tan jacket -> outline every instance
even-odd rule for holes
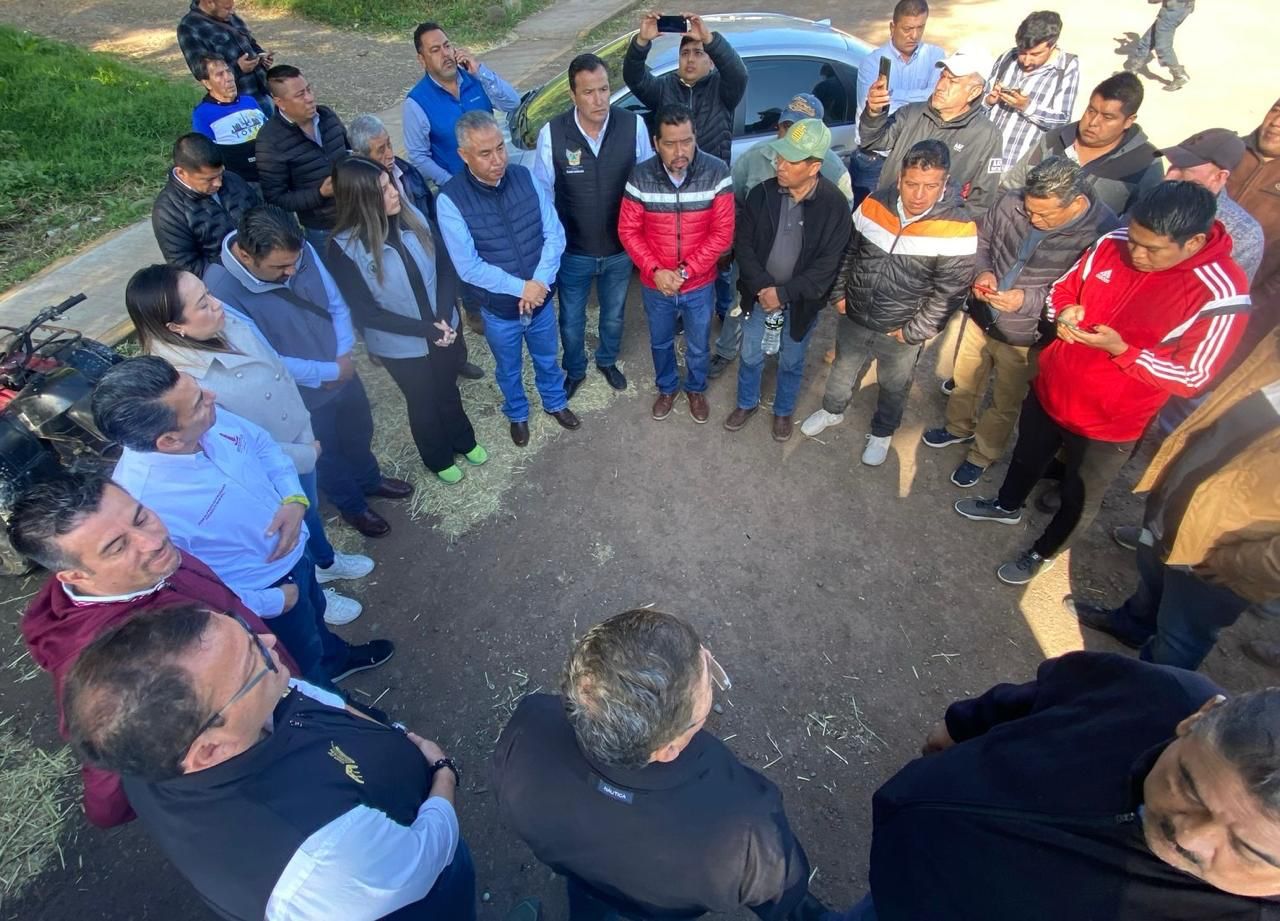
[[[1178,528],[1166,564],[1191,566],[1205,580],[1224,585],[1244,598],[1260,603],[1280,597],[1280,425],[1242,451],[1226,460],[1198,485]],[[1191,436],[1213,426],[1230,407],[1280,378],[1280,329],[1273,329],[1240,366],[1211,391],[1200,407],[1166,439],[1134,491],[1150,491]]]
[[[1280,321],[1280,157],[1265,160],[1257,147],[1257,131],[1246,137],[1246,153],[1240,165],[1232,171],[1227,184],[1227,189],[1232,198],[1253,216],[1263,229],[1266,246],[1261,267],[1255,275],[1251,293],[1254,310],[1269,323]]]

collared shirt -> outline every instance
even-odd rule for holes
[[[678,175],[674,174],[664,166],[663,167],[664,171],[674,187],[678,189],[683,185],[687,177],[687,170]]]
[[[924,102],[930,99],[940,72],[937,65],[945,56],[944,50],[938,46],[921,42],[908,60],[904,62],[899,52],[890,41],[868,53],[858,68],[858,79],[856,91],[856,111],[859,115],[865,106],[870,87],[878,78],[879,59],[888,57],[892,62],[889,77],[890,103],[888,111],[892,113],[904,105],[915,102]]]
[[[999,82],[1004,88],[1020,90],[1029,97],[1025,110],[1019,110],[1000,101],[988,108],[988,116],[1003,136],[1003,157],[1005,168],[1011,167],[1027,153],[1046,131],[1066,124],[1070,119],[1079,88],[1080,72],[1078,59],[1056,47],[1048,61],[1027,73],[1017,63],[1016,50],[1009,51],[997,61],[992,70],[990,82]]]
[[[475,247],[473,238],[466,222],[448,195],[441,195],[437,200],[437,222],[459,276],[469,284],[489,292],[522,298],[524,281],[496,266],[481,259]],[[543,235],[543,243],[539,262],[532,277],[549,287],[554,282],[565,246],[565,235],[551,196],[541,182],[533,181],[533,186],[538,199]]]
[[[133,592],[116,595],[100,596],[85,596],[78,593],[73,586],[65,582],[60,583],[61,588],[65,595],[75,604],[82,605],[110,604],[131,601],[156,593],[165,586],[168,576],[153,585]]]
[[[133,497],[160,516],[176,546],[200,559],[261,618],[281,614],[285,593],[272,585],[290,572],[304,552],[308,531],[303,523],[296,546],[281,559],[267,562],[277,545],[278,535],[266,536],[267,527],[285,497],[304,493],[293,463],[263,429],[219,407],[213,427],[200,439],[200,450],[192,454],[143,453],[125,447],[112,478]]]
[[[431,127],[429,117],[419,104],[411,98],[406,98],[403,104],[403,137],[409,161],[428,179],[441,186],[451,178],[452,174],[431,157],[430,135]],[[497,109],[504,112],[514,111],[520,105],[520,94],[505,80],[483,64],[478,64],[475,76],[482,85],[486,94]]]
[[[381,918],[425,897],[441,873],[453,861],[460,839],[457,815],[450,801],[440,796],[428,796],[411,825],[400,825],[382,812],[364,805],[351,809],[311,834],[292,856],[276,883],[266,907],[265,921],[328,921],[335,918]],[[289,684],[302,694],[336,709],[346,709],[341,697],[293,678]]]
[[[311,122],[311,126],[310,134],[303,128],[303,134],[314,143],[323,148],[323,141],[320,130],[320,118],[318,110],[313,116]],[[298,125],[281,110],[279,110],[282,119],[291,124]]]
[[[765,269],[776,285],[784,285],[791,280],[800,255],[803,238],[803,205],[805,201],[812,199],[817,187],[817,183],[802,200],[796,201],[790,191],[779,186],[778,192],[782,197],[778,224],[769,254],[766,260]]]
[[[550,136],[550,122],[540,129],[537,137],[535,162],[532,166],[532,172],[535,179],[549,190],[554,190],[555,174]],[[635,162],[640,163],[655,155],[648,133],[648,130],[641,116],[635,115],[637,123],[635,135]],[[598,157],[611,115],[607,115],[598,137],[592,137],[583,127],[575,106],[574,113],[574,121],[593,154]]]

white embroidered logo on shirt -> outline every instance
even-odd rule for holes
[[[952,148],[958,152],[964,150],[964,143],[955,143]]]
[[[1102,283],[1109,283],[1112,276],[1112,270],[1107,269],[1097,273],[1095,277]]]
[[[998,157],[990,159],[987,171],[989,173],[1003,173],[1005,169],[1003,158]]]

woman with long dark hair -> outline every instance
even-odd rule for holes
[[[292,376],[250,319],[214,297],[198,276],[172,265],[156,264],[137,271],[127,285],[125,296],[128,313],[136,329],[143,353],[162,357],[216,394],[216,403],[264,429],[293,463],[310,504],[304,520],[308,530],[307,548],[317,566],[317,582],[364,577],[375,567],[370,557],[336,552],[328,540],[319,510],[315,466],[320,448],[312,431],[310,417]],[[347,624],[361,614],[360,602],[327,589],[326,622],[335,625]]]
[[[402,198],[382,165],[361,156],[339,162],[332,173],[336,216],[325,259],[364,335],[369,353],[379,358],[405,397],[412,436],[424,465],[446,483],[457,483],[464,475],[454,460],[457,454],[475,466],[488,459],[464,410],[456,379],[464,357],[457,343],[459,280],[438,232],[426,216]]]

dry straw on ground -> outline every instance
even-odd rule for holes
[[[76,771],[76,760],[68,748],[51,753],[38,748],[30,740],[0,727],[0,906],[17,895],[49,865],[62,858],[62,837],[71,824],[76,807],[73,777]]]

